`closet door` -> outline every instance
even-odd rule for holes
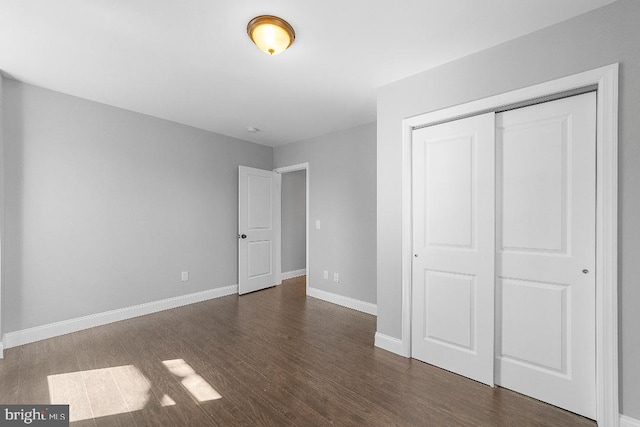
[[[412,354],[415,358],[490,385],[494,379],[494,308],[495,204],[494,191],[495,175],[494,112],[413,131],[413,222],[412,311]]]
[[[595,234],[596,106],[595,93],[590,93],[496,114],[497,160],[497,182],[496,381],[500,385],[591,418],[595,418]]]

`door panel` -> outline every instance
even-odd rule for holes
[[[473,239],[474,193],[472,186],[473,163],[474,159],[473,146],[474,142],[472,136],[466,136],[457,138],[431,141],[425,145],[425,199],[426,241],[429,246],[471,247]]]
[[[247,178],[248,180],[247,186],[248,204],[248,224],[247,231],[266,230],[272,228],[272,207],[271,205],[273,197],[272,185],[273,177],[259,175],[249,174]]]
[[[564,115],[546,120],[530,121],[501,130],[502,142],[502,165],[503,185],[502,210],[503,214],[502,235],[502,250],[563,251],[566,243],[566,199],[567,179],[566,174],[568,167],[566,155],[567,145],[566,131],[568,117]]]
[[[475,320],[474,312],[475,302],[474,296],[475,292],[475,276],[432,271],[426,270],[425,275],[425,305],[427,312],[424,328],[425,334],[423,338],[472,351],[474,350]]]
[[[239,269],[238,286],[239,295],[275,285],[277,280],[276,273],[276,247],[280,224],[280,212],[279,191],[280,175],[271,171],[239,166],[239,258],[238,265]]]
[[[272,259],[273,257],[272,242],[268,240],[262,241],[248,241],[248,268],[249,266],[248,278],[252,279],[260,276],[272,274]]]
[[[534,369],[551,371],[562,374],[566,374],[568,349],[567,332],[569,310],[567,302],[570,289],[565,285],[510,279],[498,278],[498,293],[501,297],[501,302],[498,308],[502,310],[504,321],[502,331],[502,358]],[[530,325],[536,325],[532,331]],[[544,306],[544,310],[539,309]]]
[[[493,385],[494,331],[494,165],[494,113],[482,115],[413,131],[413,239],[412,340],[413,357],[487,384]]]
[[[595,258],[595,93],[590,93],[497,114],[496,207],[497,274],[496,349],[496,383],[591,418],[595,418]]]

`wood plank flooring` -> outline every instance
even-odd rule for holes
[[[374,347],[375,317],[305,296],[304,278],[285,281],[284,285],[240,297],[229,296],[83,331],[6,350],[4,360],[0,360],[0,403],[40,404],[71,403],[72,426],[120,425],[125,426],[327,426],[596,426],[593,421],[504,389],[494,389],[415,360],[406,359]]]

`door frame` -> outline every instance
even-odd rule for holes
[[[500,109],[512,105],[594,86],[597,92],[596,141],[596,387],[596,420],[599,426],[617,426],[619,422],[618,375],[618,229],[618,62],[610,65],[573,75],[409,118],[403,119],[402,156],[402,342],[403,356],[411,358],[412,225],[412,178],[411,161],[412,133],[414,129]]]
[[[281,174],[303,170],[306,172],[305,189],[305,202],[306,206],[305,217],[305,233],[306,257],[305,261],[306,279],[306,293],[308,296],[310,286],[309,261],[309,249],[310,245],[309,238],[309,227],[310,223],[309,218],[309,204],[310,172],[309,163],[305,162],[288,166],[281,167],[273,169],[274,172]],[[276,280],[279,285],[282,281],[282,245],[279,245],[277,251],[276,276]],[[279,241],[282,241],[281,235],[282,231],[282,227],[281,225]],[[281,185],[279,190],[281,193]]]

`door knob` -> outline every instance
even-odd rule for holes
[[[588,274],[589,272],[589,270],[585,269],[584,269],[581,271],[585,274]]]
[[[245,234],[241,234],[243,235],[238,235],[239,238],[246,239],[247,237],[247,235]]]

